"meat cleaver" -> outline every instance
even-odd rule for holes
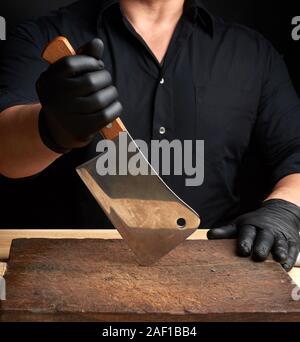
[[[145,164],[148,172],[136,175],[129,173],[125,175],[118,174],[112,175],[100,175],[97,171],[97,162],[107,151],[100,154],[95,158],[78,167],[77,172],[107,216],[134,253],[139,264],[145,266],[153,264],[182,242],[194,232],[200,226],[200,219],[196,212],[185,203],[168,187],[151,166],[128,132],[119,118],[100,131],[104,139],[114,141],[116,148],[116,153],[120,154],[119,147],[128,154],[126,160],[130,160],[133,155],[139,154],[138,156]],[[45,49],[42,56],[49,63],[53,63],[64,57],[77,54],[65,37],[56,37]],[[136,147],[136,152],[128,152],[127,146],[120,146],[119,135],[126,135],[127,144]],[[116,160],[125,157],[118,154]]]

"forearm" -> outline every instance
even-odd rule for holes
[[[9,108],[0,113],[0,135],[1,139],[0,148],[0,174],[10,178],[21,178],[35,175],[43,170],[58,158],[61,156],[47,148],[41,141],[38,128],[38,120],[39,112],[41,107],[40,104],[34,104],[32,105],[22,105]]]
[[[300,207],[300,174],[293,174],[286,177],[279,181],[273,190],[273,191],[267,199],[267,200],[274,199],[280,199],[288,201]]]

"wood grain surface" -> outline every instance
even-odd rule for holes
[[[119,134],[123,132],[127,132],[126,128],[120,118],[118,118],[115,120],[109,125],[101,129],[100,132],[104,139],[113,140],[117,138],[118,138]]]
[[[4,276],[6,272],[7,264],[3,262],[0,262],[0,277],[3,277]]]
[[[0,260],[6,260],[8,257],[11,245],[12,239],[23,238],[38,238],[61,239],[83,239],[87,238],[96,239],[121,239],[120,235],[116,229],[79,229],[75,230],[69,229],[46,229],[42,230],[36,229],[37,230],[9,229],[2,229],[0,232]],[[199,230],[189,237],[189,239],[206,239],[207,230]]]
[[[52,64],[56,62],[62,58],[68,56],[72,56],[77,54],[69,42],[66,38],[61,36],[56,38],[49,43],[49,44],[45,49],[42,54],[42,58],[49,63]]]
[[[121,239],[121,237],[117,230],[113,229],[109,230],[103,229],[80,229],[76,230],[70,229],[37,229],[33,230],[29,229],[2,229],[0,232],[0,260],[7,260],[8,258],[11,245],[13,239],[24,238],[38,238],[61,239],[83,239],[87,238],[96,239],[98,238],[103,239]]]
[[[83,239],[87,238],[96,239],[120,239],[121,237],[117,230],[113,229],[112,230],[90,229],[82,229],[74,230],[70,229],[66,230],[65,229],[41,230],[23,230],[17,229],[13,230],[9,229],[0,230],[0,260],[6,260],[8,257],[11,244],[12,240],[19,238],[39,238],[62,239],[66,238],[77,239]],[[205,240],[206,236],[207,230],[197,230],[188,240]],[[300,268],[293,268],[289,274],[292,279],[300,286]]]
[[[13,241],[6,274],[7,300],[1,303],[0,321],[71,321],[166,321],[296,321],[300,321],[300,303],[292,300],[291,293],[295,287],[290,278],[277,263],[270,260],[262,264],[255,263],[235,256],[235,241],[186,241],[152,267],[142,267],[137,265],[131,252],[122,240],[110,240],[88,239],[81,240],[67,239],[19,239]]]

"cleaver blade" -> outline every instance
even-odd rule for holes
[[[108,151],[102,153],[75,169],[113,225],[119,232],[135,255],[137,262],[141,265],[148,266],[156,262],[190,236],[200,226],[200,219],[197,213],[183,201],[169,188],[152,167],[132,138],[119,118],[100,131],[104,138],[114,142],[116,154],[117,168],[119,159],[124,159],[124,155],[118,155],[120,150],[127,152],[126,160],[130,160],[134,156],[143,162],[147,172],[133,176],[130,172],[125,175],[117,173],[113,175],[107,174],[102,175],[97,168],[99,158],[103,158]],[[65,37],[58,37],[47,46],[43,53],[43,58],[51,64],[66,56],[75,55],[75,51]],[[120,146],[120,135],[122,135],[122,141],[127,141],[127,148]],[[135,152],[128,152],[134,150],[131,146],[135,146]],[[127,149],[130,144],[131,148]]]

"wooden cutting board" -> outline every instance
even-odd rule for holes
[[[109,240],[87,239],[83,240],[19,239],[13,241],[6,273],[7,300],[1,302],[0,321],[161,321],[300,321],[300,303],[291,298],[296,289],[290,278],[279,265],[270,260],[262,264],[235,257],[235,241],[186,241],[153,267],[141,267],[136,264],[133,254],[122,240]]]

